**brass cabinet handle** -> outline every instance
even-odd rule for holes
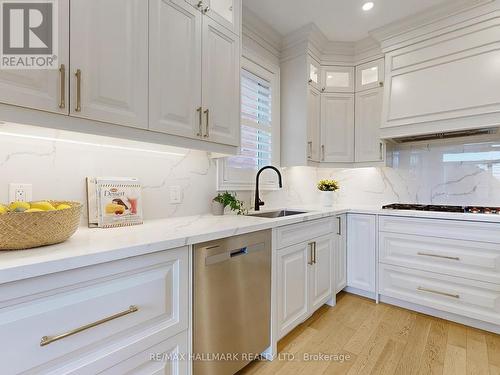
[[[203,5],[203,1],[200,0],[197,4],[197,8],[199,8],[199,9],[203,7],[204,3]]]
[[[380,87],[383,87],[384,86],[384,82],[382,81],[380,81],[379,84]]]
[[[436,254],[426,253],[422,252],[418,252],[417,255],[422,256],[433,257],[437,258],[448,259],[453,260],[460,261],[460,259],[459,257],[447,256]]]
[[[123,311],[108,317],[102,319],[92,323],[85,325],[62,334],[54,336],[43,336],[40,342],[40,346],[45,346],[49,344],[62,339],[76,334],[89,329],[110,321],[124,316],[139,311],[138,307],[134,305],[131,305],[128,310]]]
[[[323,92],[325,92],[326,88],[324,87],[320,90]]]
[[[210,12],[209,11],[211,10],[209,6],[207,6],[206,8],[205,6],[204,13]]]
[[[77,69],[75,74],[76,80],[76,105],[75,110],[76,112],[80,112],[81,110],[81,70],[79,69]]]
[[[313,244],[313,264],[316,264],[316,241],[314,241]]]
[[[309,258],[310,260],[308,262],[309,265],[313,265],[314,264],[313,259],[313,242],[312,242],[308,244],[309,248]]]
[[[59,108],[63,109],[66,107],[65,98],[65,73],[65,64],[61,64],[59,69],[60,83],[60,97]]]
[[[322,154],[321,159],[323,161],[325,161],[325,146],[323,145],[321,145],[321,156]]]
[[[204,112],[206,116],[206,131],[204,135],[205,138],[208,138],[209,136],[209,109],[206,109]]]
[[[311,141],[307,142],[308,146],[308,159],[312,159],[312,151],[313,143],[314,142]]]
[[[337,235],[341,235],[342,234],[341,231],[342,226],[341,223],[341,217],[337,217],[338,225]]]
[[[456,294],[453,294],[439,291],[422,287],[419,286],[417,289],[419,291],[431,293],[441,295],[458,299],[460,298],[460,295]]]
[[[383,160],[383,143],[381,142],[379,142],[379,152],[380,160]]]
[[[199,107],[197,110],[199,117],[199,130],[197,134],[195,135],[200,136],[202,136],[202,107]]]

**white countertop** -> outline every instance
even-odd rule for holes
[[[372,207],[361,207],[355,208],[337,207],[327,208],[304,206],[292,208],[310,211],[304,214],[274,219],[235,215],[215,216],[209,215],[193,216],[146,221],[143,225],[122,228],[102,229],[90,229],[82,226],[74,236],[64,243],[30,250],[10,251],[0,252],[0,283],[4,283],[114,260],[203,242],[235,235],[247,233],[335,215],[348,212],[371,214],[477,221],[500,223],[500,215],[494,215],[426,212],[397,210],[384,210]]]

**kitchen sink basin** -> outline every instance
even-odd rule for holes
[[[283,209],[285,210],[269,211],[270,212],[254,213],[248,214],[248,216],[260,217],[267,218],[276,218],[290,216],[302,214],[307,213],[306,211],[299,211],[291,210]]]

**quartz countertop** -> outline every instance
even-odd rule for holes
[[[391,210],[383,210],[377,207],[345,207],[335,206],[331,208],[312,206],[295,206],[287,208],[308,211],[303,214],[272,219],[248,216],[227,215],[223,216],[201,215],[145,221],[143,225],[119,228],[101,229],[90,229],[82,226],[67,242],[30,250],[10,251],[0,251],[0,283],[5,283],[115,260],[198,243],[231,236],[253,232],[336,215],[348,212],[384,215],[490,222],[500,223],[500,215],[471,214]]]

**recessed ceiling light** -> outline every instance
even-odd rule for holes
[[[367,2],[363,4],[362,8],[364,11],[368,11],[372,9],[374,7],[374,3],[372,2]]]

